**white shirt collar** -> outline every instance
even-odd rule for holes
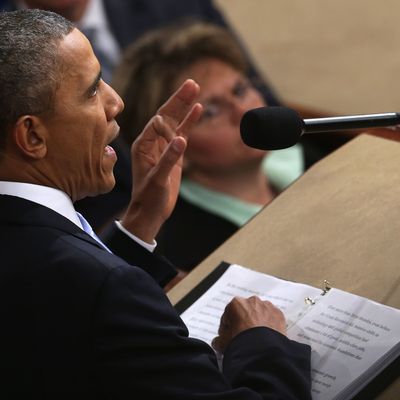
[[[89,3],[80,21],[76,24],[79,29],[83,30],[94,30],[95,34],[94,41],[93,46],[97,51],[101,50],[103,54],[107,54],[112,64],[116,64],[119,59],[121,50],[118,43],[111,30],[104,5],[102,0],[89,0]]]
[[[117,63],[120,57],[121,49],[110,27],[104,5],[102,0],[89,0],[87,7],[85,10],[83,15],[80,20],[76,22],[77,28],[83,31],[86,30],[93,30],[95,33],[95,38],[91,38],[95,41],[95,47],[100,50],[110,58],[110,62],[114,65]],[[22,0],[17,1],[18,8],[22,9],[27,8],[26,3]]]
[[[83,229],[70,198],[67,194],[60,190],[53,188],[34,184],[5,181],[0,181],[0,194],[19,197],[39,204],[51,209],[68,219],[82,229]]]
[[[88,5],[81,19],[77,24],[79,29],[86,28],[95,28],[100,30],[104,29],[108,29],[108,24],[104,7],[102,0],[89,0]],[[28,7],[24,0],[16,0],[17,7],[20,9],[27,9]]]
[[[34,184],[6,181],[0,181],[0,195],[7,195],[19,197],[39,204],[51,209],[68,219],[80,228],[83,229],[82,225],[76,212],[69,196],[64,192],[60,190],[44,186]],[[148,251],[153,252],[157,244],[155,240],[151,243],[144,242],[125,229],[120,223],[116,221],[118,228],[121,230],[132,239],[140,244],[148,250]]]
[[[83,28],[94,28],[99,30],[108,29],[108,25],[103,3],[101,0],[90,0],[88,5],[81,19],[78,24],[78,27]]]

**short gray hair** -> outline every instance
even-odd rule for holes
[[[0,13],[0,150],[4,145],[7,130],[23,115],[37,115],[47,111],[52,111],[54,106],[54,98],[60,80],[61,68],[58,56],[58,43],[74,29],[74,25],[63,17],[53,12],[32,9]]]

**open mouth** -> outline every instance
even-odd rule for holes
[[[116,154],[114,148],[109,145],[108,144],[105,148],[104,152],[106,156],[114,155],[113,156]]]
[[[116,154],[114,148],[109,144],[107,144],[104,149],[104,154],[107,156],[114,156],[115,158]],[[116,126],[115,132],[113,136],[109,139],[108,143],[112,143],[117,137],[119,133],[119,129],[118,125],[114,122]]]

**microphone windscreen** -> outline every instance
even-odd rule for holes
[[[292,109],[284,107],[260,107],[246,112],[243,116],[240,123],[240,130],[242,139],[244,143],[251,147],[264,150],[276,150],[290,147],[297,143],[304,129],[304,122],[296,111]]]

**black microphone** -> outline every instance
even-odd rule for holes
[[[266,150],[276,150],[290,147],[298,142],[302,134],[349,130],[385,127],[392,127],[400,125],[400,113],[389,113],[358,115],[334,117],[307,119],[303,120],[295,110],[284,107],[260,107],[246,112],[243,116],[240,123],[240,130],[242,139],[244,143],[251,147]]]

